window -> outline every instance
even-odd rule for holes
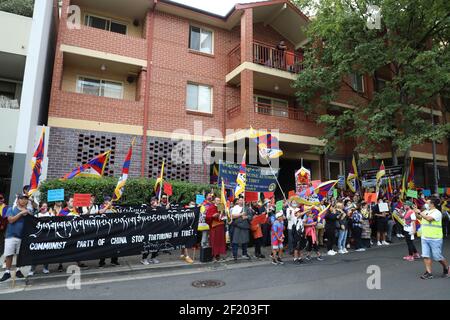
[[[113,32],[122,34],[126,35],[127,33],[127,26],[126,24],[111,20],[111,19],[95,16],[90,15],[86,15],[85,24],[86,25],[95,28]]]
[[[381,78],[377,78],[375,83],[376,87],[375,86],[376,90],[376,91],[380,91],[384,89],[386,86],[386,80],[385,80]]]
[[[213,53],[213,34],[211,31],[207,30],[197,27],[191,26],[190,31],[189,48],[198,51],[211,54]]]
[[[358,92],[364,92],[364,86],[363,75],[362,75],[354,73],[351,75],[352,85],[353,89]]]
[[[95,79],[86,77],[79,77],[77,83],[77,92],[85,94],[106,97],[110,98],[123,99],[123,84],[119,82],[116,82],[108,80]]]
[[[16,83],[4,81],[0,81],[0,96],[2,96],[9,100],[13,100],[15,98],[16,88]]]
[[[328,161],[329,177],[327,178],[334,180],[340,178],[338,177],[344,174],[343,169],[344,165],[343,161],[335,160],[330,160]]]
[[[212,91],[211,87],[203,85],[194,84],[188,83],[187,88],[187,106],[188,110],[210,113],[212,112]]]
[[[256,107],[256,112],[258,113],[276,116],[283,117],[289,117],[288,110],[288,101],[284,100],[267,97],[259,96],[254,96],[254,99]]]

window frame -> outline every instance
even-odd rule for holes
[[[337,176],[341,175],[344,175],[344,178],[346,174],[345,171],[345,161],[343,160],[328,159],[327,163],[328,175],[328,179],[336,179],[334,178],[331,178],[331,163],[334,163],[339,164],[339,170],[340,174]],[[337,179],[337,177],[336,178]]]
[[[267,114],[267,113],[256,112],[259,114],[275,116],[283,118],[289,118],[289,100],[267,96],[256,94],[254,94],[254,102],[257,103],[258,103],[257,99],[260,98],[267,99],[271,101],[271,113]],[[274,113],[274,100],[285,102],[286,102],[286,116],[282,116]]]
[[[87,25],[89,16],[90,17],[93,17],[106,20],[108,23],[109,21],[109,29],[102,29],[105,31],[111,32],[116,34],[127,35],[128,35],[129,27],[129,23],[124,21],[122,21],[107,17],[89,13],[85,13],[85,26],[92,28],[98,29],[99,30],[103,30],[98,28],[93,27],[88,24]],[[111,30],[111,24],[112,22],[123,25],[126,27],[126,33],[124,34],[112,31]]]
[[[124,100],[124,93],[125,89],[124,82],[110,79],[96,77],[94,76],[81,75],[77,75],[76,88],[76,93],[88,95],[98,97],[113,99],[120,100]],[[78,86],[79,81],[83,78],[86,78],[100,81],[100,94],[99,96],[87,94],[79,90],[79,84]],[[122,89],[121,92],[121,97],[119,98],[110,97],[104,96],[104,83],[105,81],[114,83],[119,84],[120,84]]]
[[[188,49],[193,51],[197,53],[208,55],[214,55],[214,43],[215,45],[214,38],[215,38],[214,34],[214,30],[200,26],[200,25],[193,24],[189,24],[188,46]],[[191,31],[192,27],[199,28],[200,30],[200,41],[201,39],[202,31],[206,31],[211,33],[211,52],[205,52],[201,51],[201,41],[199,44],[199,50],[192,48],[191,47]]]
[[[365,81],[364,76],[363,74],[359,74],[355,72],[354,71],[351,75],[352,87],[354,91],[361,93],[365,93]],[[357,76],[361,77],[361,86],[362,90],[358,90],[358,88],[355,88],[354,85],[355,76]]]
[[[213,109],[214,93],[213,86],[208,84],[200,83],[189,81],[186,83],[185,98],[185,110],[188,112],[199,113],[203,114],[212,115],[213,113]],[[197,109],[191,109],[188,105],[188,87],[189,85],[193,85],[199,87],[199,86],[208,87],[210,90],[210,111],[208,112],[198,110],[198,104],[199,98],[197,95]]]

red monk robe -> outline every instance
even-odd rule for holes
[[[221,255],[225,255],[226,253],[225,227],[225,223],[219,219],[220,215],[216,205],[212,204],[207,208],[206,213],[206,222],[210,227],[210,244],[212,248],[212,253],[213,257],[217,257]]]

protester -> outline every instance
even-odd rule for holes
[[[79,213],[76,207],[74,207],[74,200],[73,196],[72,196],[68,198],[67,205],[63,210],[62,209],[58,215],[59,216],[75,216],[79,215]]]
[[[151,256],[149,261],[148,257],[150,254],[149,250],[148,250],[144,252],[143,251],[141,262],[144,265],[155,264],[159,264],[160,262],[156,257],[158,256],[158,252],[151,252]],[[156,197],[152,197],[150,203],[150,208],[154,210],[155,210],[159,207],[158,203],[158,199]],[[194,205],[195,207],[195,202]]]
[[[262,225],[266,224],[268,220],[268,214],[266,211],[260,210],[259,211],[260,207],[257,207],[255,211],[256,211],[251,222],[251,229],[255,247],[255,256],[258,258],[263,259],[266,257],[261,253],[261,248],[263,244],[263,240]]]
[[[422,249],[422,258],[423,256],[426,271],[421,277],[421,279],[433,279],[432,270],[432,259],[439,262],[443,268],[443,277],[448,278],[449,276],[449,267],[447,261],[442,254],[443,244],[442,221],[442,213],[437,208],[440,204],[440,199],[436,197],[432,197],[426,201],[424,206],[425,210],[421,212],[418,208],[414,210],[421,222],[422,235],[421,239]]]
[[[98,214],[112,214],[116,212],[116,211],[113,206],[112,202],[112,198],[108,196],[104,197],[104,203],[100,206]],[[120,265],[117,255],[113,257],[111,257],[111,265],[116,266]],[[101,268],[105,266],[105,258],[101,258],[99,262],[99,267]]]
[[[5,241],[5,249],[4,253],[6,265],[6,269],[5,272],[0,280],[0,282],[4,282],[11,278],[11,268],[12,264],[13,256],[19,254],[20,247],[23,234],[24,220],[24,216],[31,214],[31,213],[27,207],[29,200],[28,194],[20,194],[17,198],[17,202],[15,208],[9,208],[6,214],[8,221],[8,225],[6,230]],[[25,277],[20,270],[20,268],[16,268],[15,276],[20,279]]]
[[[294,252],[293,230],[292,232],[292,230],[295,218],[294,210],[298,207],[298,204],[294,201],[293,201],[287,206],[286,211],[287,228],[288,240],[288,247],[289,253],[291,256]]]
[[[242,248],[242,257],[243,257],[249,260],[251,259],[247,252],[247,249],[249,241],[249,233],[250,225],[249,220],[251,220],[251,217],[249,217],[244,209],[244,199],[240,197],[237,201],[237,203],[232,209],[231,214],[233,221],[233,226],[232,245],[233,257],[235,261],[238,259],[238,249],[240,244]]]
[[[52,216],[62,216],[61,212],[65,209],[63,207],[63,203],[62,201],[58,201],[57,203],[56,201],[53,207],[54,208],[50,208],[50,212]]]
[[[379,206],[383,203],[383,199],[379,199],[378,206],[377,204],[374,208],[374,215],[376,219],[377,240],[377,245],[379,246],[384,245],[388,245],[390,244],[385,241],[386,240],[387,222],[386,217],[386,213],[384,212],[380,212]]]
[[[40,207],[37,217],[38,218],[51,217],[52,215],[49,211],[48,207],[48,203],[44,202],[43,202]],[[45,264],[43,267],[43,272],[44,274],[48,274],[50,273],[48,264]],[[31,266],[28,276],[33,276],[35,271],[36,267],[34,264],[33,266]]]
[[[305,258],[306,260],[310,260],[310,254],[312,250],[314,250],[316,254],[316,258],[318,261],[322,261],[323,259],[321,256],[318,246],[317,242],[316,233],[315,227],[317,223],[317,221],[315,221],[313,213],[309,209],[304,218],[303,224],[305,228],[305,236],[308,242],[307,249],[307,254]]]
[[[303,219],[304,212],[299,208],[296,208],[294,212],[295,216],[295,218],[293,228],[294,252],[294,263],[302,263],[303,261],[302,256],[302,252],[306,247],[306,241],[304,232]]]
[[[352,222],[352,234],[355,241],[355,247],[356,251],[361,252],[366,250],[363,246],[362,239],[361,240],[362,232],[362,222],[363,218],[361,213],[360,211],[361,209],[359,205],[355,208],[350,209],[350,214]]]
[[[272,225],[271,236],[272,234],[272,264],[278,265],[279,264],[284,264],[282,260],[283,247],[284,237],[284,215],[282,211],[280,211],[275,215],[276,221]]]
[[[372,231],[370,226],[370,222],[371,216],[368,203],[362,202],[361,205],[361,213],[362,217],[361,224],[362,230],[361,237],[362,243],[365,249],[372,247],[371,246],[371,235]]]
[[[331,256],[335,255],[338,253],[337,252],[333,250],[333,246],[336,244],[336,233],[337,229],[336,227],[339,214],[334,205],[327,212],[324,217],[325,221],[325,236],[327,239],[327,254]]]
[[[338,215],[338,217],[337,221],[339,226],[338,231],[339,229],[338,235],[339,233],[338,240],[338,253],[343,254],[348,253],[347,249],[346,248],[346,243],[348,232],[348,223],[349,219],[347,214],[344,210],[344,205],[342,202],[338,202],[336,206]]]
[[[210,227],[209,238],[212,249],[212,255],[216,261],[220,261],[220,256],[226,254],[225,231],[225,224],[223,220],[223,215],[219,211],[219,207],[221,203],[221,199],[218,197],[216,197],[213,204],[209,206],[206,210],[206,221]]]
[[[416,208],[414,204],[410,201],[406,201],[404,205],[404,212],[400,216],[404,222],[404,228],[403,232],[406,242],[408,250],[408,256],[403,257],[404,260],[409,261],[413,261],[421,257],[417,250],[413,242],[416,231],[416,223],[417,218],[414,209]]]
[[[95,204],[96,199],[95,195],[91,195],[90,200],[90,205],[87,207],[82,207],[82,214],[84,215],[93,214],[97,214],[99,211],[99,206]]]

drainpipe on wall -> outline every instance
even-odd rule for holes
[[[153,6],[147,13],[146,37],[147,39],[147,68],[145,84],[144,89],[144,106],[143,129],[142,151],[141,154],[141,177],[145,177],[145,172],[147,153],[147,140],[148,122],[150,87],[152,64],[152,49],[153,41],[154,19],[154,10],[158,0],[155,0]]]

